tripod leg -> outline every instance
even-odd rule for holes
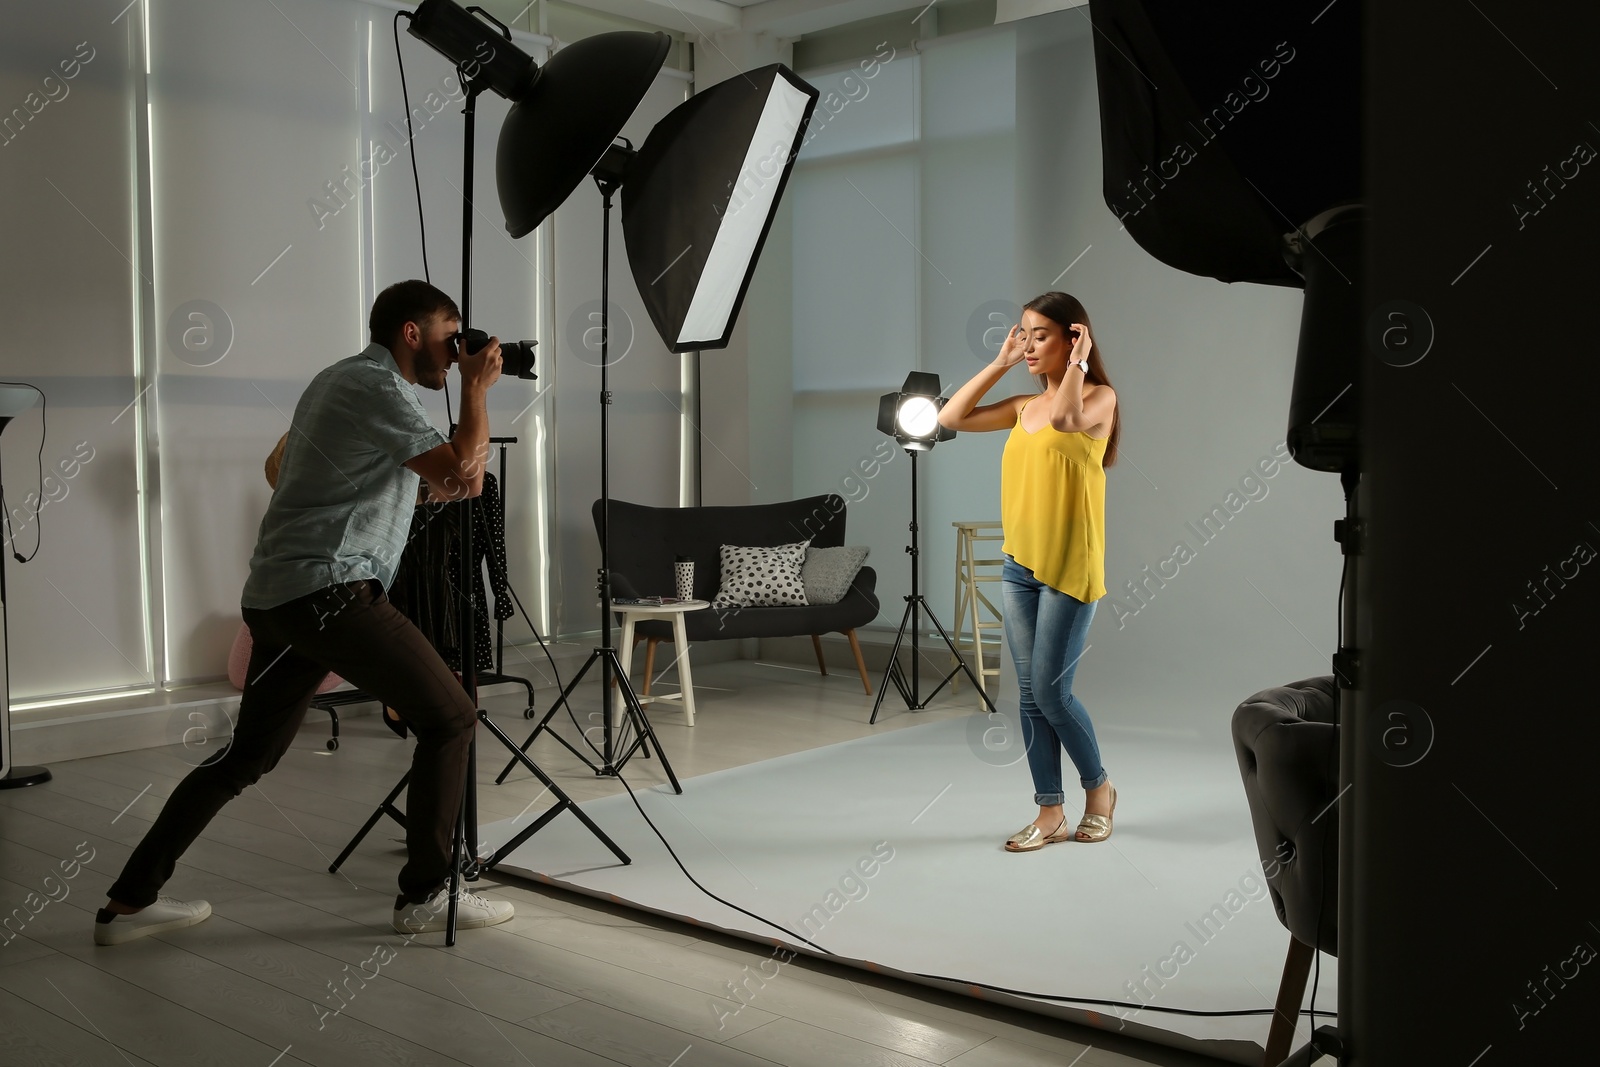
[[[454,946],[456,942],[458,913],[458,899],[461,886],[462,872],[462,859],[464,855],[464,842],[466,831],[466,796],[474,787],[474,783],[469,780],[460,805],[452,847],[447,910],[446,937],[445,942],[447,946]]]
[[[878,712],[892,680],[901,692],[902,697],[910,704],[910,698],[899,675],[898,654],[905,637],[908,625],[911,620],[913,608],[911,600],[907,597],[907,607],[892,647],[886,671],[875,702],[869,724],[875,724]]]
[[[563,690],[551,707],[534,727],[518,750],[525,754],[541,732],[547,729],[549,723],[562,707],[567,707],[570,711],[569,697],[599,657],[593,654]],[[502,784],[518,761],[513,757],[495,780],[496,784]],[[571,751],[595,770],[595,765],[552,731],[552,735],[562,742]]]
[[[366,821],[362,827],[341,852],[329,868],[329,873],[337,873],[342,865],[364,838],[384,815],[388,814],[403,826],[405,825],[404,815],[394,808],[393,802],[405,788],[410,778],[409,769]]]
[[[507,855],[562,810],[571,810],[598,839],[625,865],[632,861],[578,806],[549,776],[515,746],[515,742],[507,735],[480,708],[479,719],[503,745],[513,752],[513,761],[522,763],[545,787],[557,799],[557,803],[530,826],[493,853],[483,864],[484,869],[492,869]]]
[[[958,661],[958,668],[952,671],[950,677],[959,672],[964,672],[972,683],[991,713],[998,714],[998,711],[988,694],[964,659],[959,654],[952,638],[929,608],[924,603],[923,608],[928,618]],[[929,693],[930,701],[934,693]]]
[[[614,677],[626,680],[631,679],[632,658],[638,638],[636,630],[636,619],[633,613],[625,612],[620,640],[616,647],[618,667]],[[626,762],[626,757],[616,758],[613,753],[620,751],[631,753],[637,748],[646,759],[651,755],[649,745],[642,742],[643,734],[639,734],[640,741],[625,744],[626,735],[620,729],[614,748],[608,754],[611,758],[610,766],[619,766]],[[614,685],[615,695],[612,707],[614,717],[634,721],[631,712],[623,697],[620,685]],[[647,646],[643,680],[644,693],[648,693],[651,674],[653,670],[656,639],[646,639]]]
[[[475,732],[468,748],[468,761],[464,802],[464,839],[467,850],[464,854],[464,876],[467,881],[476,881],[480,876],[477,867],[478,859],[478,822],[476,778],[476,737]]]
[[[653,744],[675,793],[681,794],[683,790],[647,716],[644,712],[627,676],[619,674],[619,684],[625,703],[627,718],[633,723],[638,736],[634,746],[618,759],[612,771],[620,770],[634,747],[643,746],[648,742]]]

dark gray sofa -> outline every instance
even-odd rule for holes
[[[846,501],[836,493],[771,504],[685,508],[655,507],[613,500],[610,506],[610,562],[615,596],[672,595],[674,591],[674,560],[684,554],[695,561],[694,596],[712,602],[721,584],[720,546],[727,545],[771,547],[809,539],[812,548],[839,547],[845,543]],[[865,692],[872,693],[855,630],[875,619],[879,610],[873,569],[863,565],[844,598],[838,604],[782,607],[707,609],[684,616],[689,641],[810,635],[822,674],[827,673],[820,642],[821,634],[840,631],[849,640]],[[647,689],[656,643],[673,638],[669,621],[649,620],[637,623],[636,638],[648,638],[645,679]],[[592,510],[597,532],[600,528],[601,502],[597,500]]]

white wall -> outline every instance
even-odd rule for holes
[[[18,701],[221,677],[239,622],[238,600],[268,492],[261,466],[312,374],[367,344],[366,318],[377,288],[424,272],[389,8],[348,0],[279,0],[278,4],[159,0],[84,3],[12,6],[0,50],[0,99],[23,106],[58,60],[71,60],[81,41],[95,50],[61,97],[14,121],[0,149],[0,226],[8,236],[3,311],[22,328],[0,347],[0,378],[34,381],[50,395],[47,465],[86,442],[95,455],[42,515],[45,541],[35,562],[10,566],[11,692]],[[567,321],[599,297],[599,198],[590,184],[538,232],[513,243],[504,232],[494,178],[495,143],[507,103],[488,93],[478,99],[472,323],[508,339],[540,339],[538,384],[505,378],[490,395],[491,433],[522,439],[509,453],[508,549],[512,580],[529,610],[562,626],[591,628],[594,541],[588,506],[597,493],[598,372],[582,362],[582,337]],[[632,499],[677,501],[679,362],[660,347],[637,305],[616,226],[612,297],[644,330],[613,375],[613,493]],[[424,205],[433,283],[460,298],[462,99],[450,63],[402,31]],[[7,502],[18,506],[33,487],[42,420],[36,411],[14,421],[4,436]],[[653,122],[683,98],[686,81],[664,74],[626,131],[638,144]],[[195,352],[180,342],[196,300],[228,347]],[[442,392],[421,394],[440,429],[449,425]],[[25,524],[17,544],[29,550],[38,526]],[[542,61],[545,51],[523,35],[518,44]],[[528,634],[516,620],[506,627],[512,641]],[[559,416],[565,444],[550,455]]]
[[[0,112],[6,121],[0,149],[0,228],[7,250],[0,260],[0,310],[12,326],[0,342],[0,379],[28,381],[45,391],[50,402],[13,420],[0,439],[6,501],[12,513],[16,550],[29,557],[42,532],[37,557],[19,566],[6,548],[12,698],[150,684],[157,669],[147,640],[137,499],[141,413],[128,407],[136,396],[137,299],[144,282],[130,264],[140,259],[135,202],[134,61],[129,25],[111,22],[121,5],[108,2],[65,5],[9,5],[0,42]],[[47,503],[34,523],[28,497],[39,490],[38,462],[50,473],[82,443],[93,457],[75,476],[46,486]],[[63,78],[63,61],[76,76]]]
[[[791,317],[794,304],[792,266],[793,186],[792,182],[775,216],[727,348],[700,353],[700,430],[701,502],[706,505],[735,505],[793,499],[789,446],[793,422],[791,395]],[[696,91],[703,91],[739,73],[777,62],[792,64],[792,42],[762,34],[721,33],[698,43],[694,52]]]

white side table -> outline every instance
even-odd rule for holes
[[[684,706],[686,725],[692,727],[694,723],[694,704],[692,676],[684,615],[689,612],[701,610],[709,607],[709,602],[702,600],[691,600],[661,605],[621,603],[613,602],[613,608],[624,616],[618,650],[620,663],[624,674],[630,674],[634,644],[634,632],[637,621],[654,618],[671,617],[680,690],[677,694],[655,694],[640,698],[641,704],[654,700],[679,700]],[[614,697],[619,717],[623,712],[620,690]]]

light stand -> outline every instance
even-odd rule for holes
[[[672,44],[667,34],[624,31],[598,34],[562,47],[541,68],[509,44],[510,32],[500,25],[503,42],[483,25],[493,20],[478,8],[462,9],[451,0],[422,0],[410,30],[465,70],[483,62],[481,84],[513,102],[501,128],[496,158],[497,186],[509,236],[520,239],[556,210],[587,175],[594,175],[603,196],[601,439],[602,490],[600,591],[603,641],[518,751],[523,753],[548,724],[595,662],[602,666],[604,735],[598,766],[552,731],[560,742],[599,774],[614,774],[633,754],[661,748],[611,645],[611,581],[607,552],[609,507],[608,460],[609,235],[613,193],[623,189],[622,224],[632,270],[653,323],[673,353],[726,346],[819,94],[780,63],[752,70],[696,93],[655,126],[639,152],[617,145],[618,134],[648,92]],[[609,693],[613,680],[622,694],[626,722],[638,731],[631,743],[618,743]],[[663,755],[663,765],[675,790],[682,790]]]
[[[491,721],[486,711],[477,705],[477,678],[474,635],[475,609],[467,576],[473,560],[473,510],[479,503],[475,496],[462,501],[458,516],[462,551],[461,628],[461,684],[476,708],[477,717],[513,755],[513,760],[527,767],[556,799],[556,803],[517,836],[483,860],[476,855],[477,823],[476,786],[476,730],[469,744],[467,776],[452,851],[445,944],[456,944],[459,893],[461,880],[475,881],[563,810],[570,810],[625,865],[632,861],[577,805],[574,801]],[[471,76],[464,65],[458,68],[465,93],[464,113],[461,313],[464,332],[470,320],[473,163],[476,99],[487,85]],[[404,825],[406,820],[393,803],[411,778],[408,770],[328,869],[334,874],[381,817],[387,815]]]
[[[609,494],[608,413],[612,398],[608,385],[609,357],[609,268],[610,222],[614,194],[620,184],[631,150],[614,146],[595,168],[594,177],[603,199],[600,391],[600,459],[601,515],[599,532],[601,563],[598,573],[602,640],[518,749],[520,758],[563,706],[570,711],[569,697],[593,665],[601,664],[603,737],[599,765],[552,729],[551,735],[599,776],[616,776],[629,759],[641,751],[648,759],[652,741],[675,794],[683,791],[612,644],[612,587],[609,563]],[[630,744],[619,752],[613,717],[613,702],[609,697],[614,679],[624,704],[624,719],[636,732]],[[495,780],[502,783],[517,762],[515,757]]]
[[[911,459],[911,498],[910,543],[905,550],[911,559],[911,591],[889,658],[889,664],[877,695],[868,724],[874,724],[892,682],[910,711],[923,710],[958,673],[964,672],[992,715],[998,711],[920,591],[920,551],[918,513],[918,453],[929,450],[939,441],[954,437],[954,431],[938,425],[937,414],[944,401],[936,374],[912,371],[899,393],[885,394],[880,401],[878,429],[899,441]],[[948,647],[957,664],[924,698],[920,696],[920,639],[924,614]],[[909,630],[911,647],[911,667],[909,680],[897,657]]]
[[[50,781],[52,776],[47,768],[40,766],[12,766],[11,761],[9,674],[7,631],[7,596],[4,559],[0,556],[0,789],[20,788]],[[0,434],[14,416],[31,407],[36,393],[32,386],[0,384]],[[0,484],[0,500],[3,500],[3,484]],[[6,551],[14,550],[11,545],[6,545]]]
[[[1331,664],[1335,682],[1334,725],[1336,772],[1333,776],[1341,791],[1353,784],[1357,759],[1354,723],[1358,692],[1366,686],[1359,643],[1358,579],[1366,538],[1357,494],[1362,475],[1359,399],[1363,392],[1358,354],[1362,338],[1361,296],[1365,211],[1360,203],[1345,203],[1323,211],[1284,238],[1284,261],[1304,279],[1305,293],[1287,438],[1294,461],[1310,469],[1339,474],[1346,515],[1334,523],[1334,535],[1341,552],[1341,597],[1338,606],[1338,647]],[[1356,828],[1351,799],[1330,814],[1323,835],[1335,839],[1323,848],[1334,855],[1338,867],[1339,947],[1349,945],[1351,902],[1357,897]],[[1318,1027],[1313,1014],[1311,1041],[1285,1061],[1285,1065],[1303,1065],[1329,1054],[1342,1062],[1348,1023]]]

